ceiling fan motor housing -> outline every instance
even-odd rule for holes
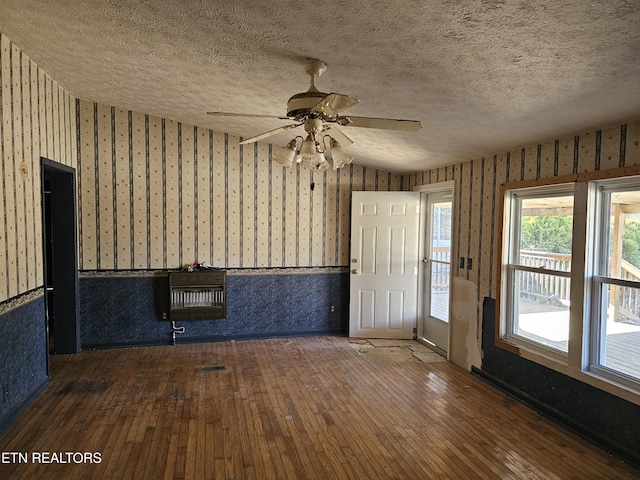
[[[294,95],[288,100],[287,107],[287,116],[299,119],[301,117],[312,117],[319,118],[326,114],[319,112],[313,112],[310,110],[327,97],[327,93],[315,91],[309,91]]]

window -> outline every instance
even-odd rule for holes
[[[571,257],[573,213],[573,199],[572,186],[564,186],[509,192],[510,211],[509,240],[510,248],[506,250],[507,303],[506,339],[528,342],[565,354],[568,350]]]
[[[624,383],[640,380],[640,184],[626,180],[599,182],[596,192],[597,221],[594,242],[595,256],[593,282],[592,334],[591,351],[591,370]]]
[[[571,178],[565,177],[563,184],[531,186],[532,182],[515,183],[504,186],[502,247],[496,341],[497,345],[608,391],[627,397],[629,393],[640,394],[640,176],[624,176],[626,171],[621,170],[617,179],[609,172],[578,174]]]
[[[431,317],[447,322],[449,321],[450,269],[451,237],[451,219],[452,207],[451,194],[439,193],[430,193],[427,202],[430,211],[429,230],[428,264],[430,268],[430,274],[429,287],[430,291],[429,300],[429,312]]]

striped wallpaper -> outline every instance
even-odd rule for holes
[[[0,168],[0,278],[0,302],[42,286],[43,282],[43,271],[40,156],[45,157],[72,167],[76,166],[75,115],[75,100],[5,36],[0,33],[0,154],[2,161]],[[26,175],[23,179],[21,167]]]
[[[239,138],[179,122],[74,99],[5,36],[0,34],[0,210],[0,302],[40,287],[43,283],[40,178],[39,158],[43,156],[78,169],[80,264],[82,270],[117,270],[174,268],[197,261],[227,268],[253,268],[348,265],[350,196],[353,190],[394,190],[450,180],[456,181],[455,239],[453,257],[473,258],[473,270],[456,270],[456,274],[478,284],[478,301],[485,296],[495,297],[496,280],[495,251],[497,193],[501,184],[512,180],[547,178],[568,173],[593,171],[640,164],[640,122],[625,124],[402,177],[357,165],[316,174],[306,169],[286,170],[270,161],[273,147],[268,144],[238,145]],[[23,161],[29,174],[24,180],[19,169]]]
[[[452,255],[452,259],[473,258],[473,269],[460,269],[458,262],[454,262],[456,270],[454,274],[476,283],[478,290],[478,305],[485,296],[496,298],[497,265],[495,255],[497,244],[497,227],[500,220],[496,218],[500,186],[504,183],[521,180],[543,179],[567,174],[590,172],[640,164],[640,121],[571,137],[531,146],[438,169],[415,173],[403,179],[403,189],[410,190],[417,185],[430,184],[448,180],[455,180],[454,230],[455,234]]]
[[[354,165],[335,171],[315,172],[302,168],[291,170],[271,162],[273,145],[262,143],[239,146],[239,138],[171,120],[78,100],[77,111],[80,248],[80,269],[85,270],[110,270],[178,268],[186,264],[206,262],[222,268],[246,268],[342,266],[348,265],[350,200],[352,190],[399,190],[401,180],[398,175]]]

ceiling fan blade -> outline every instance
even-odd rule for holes
[[[311,108],[311,112],[324,112],[330,115],[336,115],[340,112],[345,110],[359,103],[359,99],[345,95],[334,93],[329,93],[326,97]]]
[[[333,125],[325,125],[328,135],[334,139],[341,145],[345,147],[352,144],[354,142],[350,138],[337,128]]]
[[[276,116],[271,115],[249,114],[238,113],[218,112],[213,111],[211,112],[205,112],[209,115],[216,116],[243,117],[258,118],[270,118],[286,120],[290,120],[292,118],[288,117]]]
[[[337,119],[337,123],[344,126],[350,126],[392,130],[414,132],[419,130],[423,127],[421,121],[377,118],[348,116],[342,116]]]
[[[296,124],[291,124],[280,127],[261,134],[239,142],[240,145],[242,145],[256,142],[260,140],[285,131],[294,128],[298,127],[302,125],[300,122]]]

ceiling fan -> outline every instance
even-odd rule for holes
[[[289,167],[296,163],[318,170],[325,170],[329,165],[324,153],[330,152],[333,168],[338,169],[352,162],[353,157],[344,151],[344,147],[354,142],[336,127],[360,127],[412,132],[417,131],[423,127],[421,121],[352,116],[340,114],[345,110],[359,103],[358,99],[344,94],[320,92],[315,85],[315,81],[327,68],[327,63],[316,59],[307,59],[304,64],[306,73],[310,76],[310,86],[307,91],[293,95],[287,102],[287,116],[280,116],[219,112],[206,112],[210,115],[224,116],[270,118],[295,121],[240,142],[240,144],[249,144],[291,129],[303,127],[307,134],[306,139],[298,135],[286,145],[274,158],[277,162]],[[301,140],[299,148],[297,139]]]

